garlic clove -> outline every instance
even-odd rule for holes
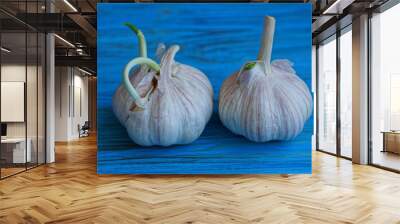
[[[156,56],[158,60],[161,60],[166,50],[166,45],[163,43],[159,43],[156,51]]]

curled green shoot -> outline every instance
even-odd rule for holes
[[[141,30],[137,28],[137,27],[132,24],[128,22],[124,23],[124,25],[125,25],[131,29],[136,35],[138,39],[139,45],[139,53],[140,57],[147,57],[147,47],[146,40],[144,35],[141,31]]]
[[[125,67],[123,74],[123,83],[129,94],[133,99],[136,105],[141,108],[145,108],[147,101],[148,96],[141,98],[139,94],[130,81],[129,74],[132,68],[133,68],[138,65],[142,65],[144,64],[148,66],[157,72],[160,72],[160,66],[154,61],[148,58],[144,57],[139,57],[132,59]]]

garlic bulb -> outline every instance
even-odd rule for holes
[[[287,140],[292,139],[302,132],[305,123],[312,113],[312,98],[309,90],[306,84],[296,74],[288,60],[276,60],[270,63],[273,38],[275,26],[275,19],[272,17],[265,17],[263,38],[257,61],[246,63],[240,70],[229,77],[223,83],[219,95],[219,114],[223,125],[236,134],[244,136],[251,141],[260,142],[264,142],[272,140]]]
[[[190,66],[176,62],[174,58],[179,49],[179,45],[172,45],[164,54],[161,46],[157,51],[162,56],[160,65],[147,57],[145,39],[141,31],[129,24],[130,28],[137,34],[140,45],[140,57],[133,59],[126,65],[123,75],[123,83],[117,90],[113,97],[113,109],[116,116],[127,131],[131,139],[136,143],[143,146],[150,146],[154,145],[167,146],[178,144],[187,144],[192,142],[200,136],[212,114],[213,102],[213,94],[212,87],[207,77],[199,70]],[[128,72],[137,65],[142,65],[133,74],[130,78]]]

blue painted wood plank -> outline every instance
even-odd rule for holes
[[[177,61],[191,65],[203,71],[208,77],[214,88],[216,105],[219,89],[224,79],[240,68],[245,61],[256,59],[259,47],[264,15],[275,16],[277,20],[272,59],[288,59],[294,62],[297,73],[311,89],[311,6],[307,4],[140,4],[107,4],[98,4],[98,155],[98,174],[270,174],[285,173],[294,174],[311,172],[311,140],[313,125],[312,117],[306,124],[303,132],[292,141],[276,141],[265,143],[253,143],[240,136],[234,135],[220,123],[216,107],[213,116],[200,138],[191,144],[171,147],[140,147],[130,140],[123,126],[119,124],[111,109],[111,99],[114,92],[121,82],[121,72],[128,61],[137,56],[138,46],[136,39],[130,30],[123,26],[123,22],[131,22],[140,28],[146,36],[150,57],[154,58],[156,46],[161,42],[168,45],[179,44],[181,48],[176,57]]]

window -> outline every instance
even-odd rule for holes
[[[29,26],[7,14],[0,12],[0,16],[4,20],[10,21],[7,23],[0,23],[0,79],[1,85],[0,110],[2,115],[0,120],[2,136],[0,147],[0,178],[4,178],[37,166],[41,164],[45,163],[45,60],[46,56],[45,47],[45,34]],[[0,1],[0,7],[5,6],[19,6],[13,8],[22,16],[26,13],[42,13],[43,9],[44,1],[37,0],[28,2]]]
[[[319,45],[318,52],[318,87],[317,91],[318,99],[318,103],[317,107],[318,111],[318,142],[317,149],[332,153],[336,153],[336,131],[337,133],[336,124],[336,76],[337,78],[336,69],[336,36],[334,36],[324,43]]]
[[[400,46],[399,42],[400,38],[400,34],[397,27],[400,20],[400,5],[397,5],[379,14],[375,14],[371,19],[371,38],[372,42],[371,55],[371,76],[370,119],[371,123],[370,128],[370,136],[372,143],[370,158],[373,164],[397,170],[400,170],[400,75],[400,67],[399,58]]]
[[[340,155],[345,157],[352,158],[352,37],[351,26],[342,31],[340,38]]]

